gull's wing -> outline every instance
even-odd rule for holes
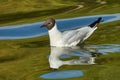
[[[72,30],[63,32],[63,41],[68,44],[74,44],[72,45],[77,44],[79,44],[77,43],[82,42],[90,36],[94,31],[94,29],[95,31],[97,27],[93,28],[86,26],[88,27],[83,27],[79,29],[75,30]]]

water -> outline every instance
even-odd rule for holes
[[[43,36],[41,35],[46,35],[47,33],[47,29],[43,28],[39,28],[41,27],[39,26],[43,24],[43,22],[38,22],[36,23],[30,24],[16,25],[12,26],[8,26],[0,27],[0,40],[16,39],[30,38],[34,37]],[[88,25],[98,18],[99,17],[103,17],[103,21],[104,20],[102,23],[110,22],[113,21],[120,20],[120,14],[110,14],[106,15],[99,15],[91,16],[81,17],[73,18],[65,19],[57,20],[57,22],[59,30],[65,30],[77,28]]]
[[[52,72],[45,74],[41,75],[40,78],[49,79],[63,79],[70,78],[83,76],[83,72],[80,70],[63,70],[65,71],[60,71]]]
[[[66,65],[92,65],[97,64],[96,62],[96,58],[100,57],[102,55],[111,53],[116,52],[120,52],[120,44],[106,44],[102,45],[93,45],[81,47],[67,47],[63,48],[59,47],[51,47],[50,54],[48,58],[47,56],[49,63],[49,65],[50,69],[54,70],[58,70],[56,71],[45,73],[39,76],[39,78],[48,79],[62,79],[71,78],[80,77],[84,76],[84,71],[82,70],[74,70],[74,66],[71,71],[71,69],[69,70],[60,70],[60,67],[62,67]]]
[[[51,47],[51,52],[49,56],[49,60],[50,68],[59,69],[61,66],[66,65],[86,65],[95,64],[95,58],[101,55],[115,52],[120,52],[120,44],[105,44],[107,45],[103,44],[105,45],[92,45],[84,47],[76,47],[78,46],[74,47],[63,47],[65,48],[61,47],[63,48],[59,47]],[[77,58],[71,59],[66,61],[62,60],[62,59],[74,57],[77,56]]]
[[[49,72],[51,71],[44,72],[40,72],[44,74],[39,75],[38,78],[49,79],[64,79],[71,78],[80,77],[84,76],[84,71],[83,69],[75,68],[69,69],[64,67],[64,70],[61,70],[60,68],[67,65],[76,65],[80,67],[82,66],[80,65],[93,65],[97,64],[96,62],[96,58],[97,58],[101,55],[102,55],[115,52],[120,52],[120,44],[106,44],[102,45],[92,45],[84,47],[73,47],[65,48],[51,47],[51,49],[48,59],[49,64],[45,66],[49,66],[52,70],[56,70],[57,68],[57,71]],[[18,25],[10,26],[0,27],[0,38],[1,40],[14,39],[30,38],[45,35],[47,34],[47,29],[43,28],[41,30],[40,26],[44,22],[37,22],[39,23],[28,24]],[[94,21],[96,18],[100,16],[103,17],[104,21],[102,23],[110,22],[118,20],[120,20],[120,14],[107,14],[109,15],[104,15],[88,16],[84,17],[72,18],[67,19],[57,20],[58,28],[61,30],[65,30],[72,29],[87,25]],[[40,65],[45,65],[41,63]],[[45,62],[47,62],[46,59]],[[86,67],[85,71],[87,69]],[[33,57],[32,55],[31,57]],[[40,70],[42,71],[42,69]],[[32,74],[34,74],[33,72]]]
[[[64,65],[90,65],[95,64],[95,57],[96,57],[98,56],[93,56],[93,54],[91,54],[90,49],[91,48],[71,47],[62,48],[60,47],[51,47],[51,49],[49,57],[47,57],[49,62],[50,69],[55,70],[57,70]],[[61,71],[56,71],[43,74],[39,76],[39,78],[48,79],[61,79],[72,78],[84,76],[82,75],[84,74],[82,70],[59,70]],[[70,58],[74,57],[77,56],[77,58],[74,58],[69,60],[68,58]],[[97,55],[97,51],[93,51],[96,52]],[[65,60],[62,59],[67,59]]]
[[[90,48],[94,48],[98,50],[99,53],[105,54],[117,52],[120,52],[120,44],[105,44],[103,45],[98,45],[100,46],[95,45],[91,45]]]

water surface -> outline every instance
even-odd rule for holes
[[[44,65],[47,66],[48,66],[53,69],[57,69],[57,71],[47,71],[47,73],[44,71],[40,73],[44,73],[37,78],[48,79],[64,79],[71,78],[80,77],[84,76],[84,71],[86,70],[80,70],[78,67],[76,71],[76,68],[73,67],[72,69],[66,69],[65,67],[63,68],[63,66],[77,66],[81,67],[83,65],[96,65],[96,58],[99,58],[100,56],[101,55],[118,52],[120,52],[120,44],[105,44],[103,45],[91,45],[84,48],[77,47],[67,48],[51,48],[51,52],[50,52],[48,60],[49,64]],[[0,40],[14,39],[18,39],[29,38],[36,37],[44,35],[48,34],[47,33],[47,29],[41,29],[40,26],[44,22],[39,22],[31,24],[16,25],[12,26],[8,26],[0,27]],[[67,19],[57,20],[58,28],[61,30],[65,30],[77,28],[88,25],[89,24],[95,20],[99,17],[103,17],[104,21],[102,23],[110,22],[118,20],[120,20],[120,14],[110,14],[106,15],[102,15],[90,16],[83,17],[71,18]],[[61,70],[60,68],[62,67],[63,69]],[[43,65],[45,64],[40,64]],[[36,65],[39,66],[41,65]],[[33,72],[32,74],[34,74]]]
[[[80,70],[65,70],[63,71],[59,71],[47,73],[40,76],[40,78],[49,79],[63,79],[70,78],[83,76],[83,72]]]
[[[51,49],[49,57],[46,58],[48,58],[49,66],[52,72],[45,73],[39,76],[39,78],[48,79],[62,79],[71,78],[80,77],[84,76],[84,71],[87,71],[85,70],[74,70],[77,69],[73,66],[77,66],[76,65],[80,67],[82,67],[82,65],[93,65],[98,64],[100,64],[96,62],[96,58],[98,58],[102,55],[111,53],[120,52],[120,44],[106,44],[102,45],[92,45],[81,47],[68,47],[64,48],[56,47],[51,47]],[[68,68],[67,70],[65,69],[62,70],[59,68],[67,65],[71,66],[72,64],[73,68],[69,70]],[[87,66],[89,67],[91,66]],[[104,60],[103,61],[104,63]],[[53,71],[54,70],[56,71]]]
[[[39,28],[41,27],[39,26],[43,24],[43,22],[36,22],[38,23],[26,24],[18,25],[8,26],[0,27],[0,40],[14,39],[18,39],[29,38],[36,37],[44,35],[48,34],[47,33],[47,29],[43,28]],[[102,17],[104,21],[102,23],[110,22],[113,21],[120,20],[120,14],[109,14],[105,15],[101,15],[89,16],[82,17],[72,18],[57,20],[57,23],[59,30],[65,30],[77,28],[88,25],[98,18],[98,17]]]
[[[117,52],[120,52],[120,44],[106,44],[102,45],[91,45],[90,48],[92,48],[97,49],[99,53],[105,54]]]

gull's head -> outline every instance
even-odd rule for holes
[[[54,27],[55,23],[55,19],[51,18],[49,18],[42,26],[41,24],[41,28],[45,27],[49,30],[50,30]]]

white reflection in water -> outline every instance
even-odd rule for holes
[[[91,49],[87,48],[73,47],[67,47],[63,48],[59,47],[51,47],[51,52],[49,58],[49,60],[50,68],[55,69],[57,69],[63,65],[86,65],[95,64],[95,59],[97,55],[98,55],[100,54],[96,52],[98,51]],[[65,61],[61,59],[64,58],[68,58],[73,56],[79,56],[77,58],[70,60],[65,60]]]
[[[63,65],[86,65],[95,64],[95,58],[101,54],[104,54],[116,52],[120,52],[120,44],[106,44],[102,45],[93,45],[85,47],[63,47],[65,48],[57,47],[51,47],[51,52],[49,58],[50,68],[57,69]],[[63,60],[61,59],[73,57],[74,56],[78,56],[78,57],[71,60]]]

